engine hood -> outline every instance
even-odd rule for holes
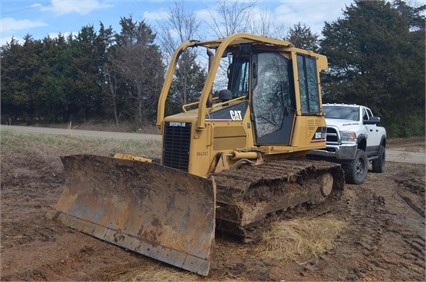
[[[339,130],[347,131],[349,130],[358,128],[360,126],[360,122],[351,120],[339,119],[327,119],[326,117],[326,124],[329,126],[335,126],[339,128]]]

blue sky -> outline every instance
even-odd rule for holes
[[[63,34],[76,33],[84,26],[92,24],[97,32],[100,21],[107,27],[112,26],[116,32],[120,30],[119,22],[121,17],[132,15],[134,20],[143,20],[151,26],[155,31],[159,31],[158,27],[167,19],[168,12],[174,1],[170,0],[45,0],[1,0],[0,37],[0,45],[3,45],[13,37],[21,43],[23,35],[30,34],[37,40],[48,36],[55,37],[59,33]],[[342,10],[353,2],[352,0],[256,0],[252,1],[246,0],[237,0],[241,2],[255,2],[253,13],[260,15],[266,13],[273,24],[288,28],[300,22],[310,27],[312,31],[320,34],[325,21],[330,22],[342,17]],[[194,12],[201,21],[206,38],[200,39],[214,39],[214,34],[209,27],[212,12],[216,6],[217,0],[177,0],[176,2],[183,3],[186,10]]]

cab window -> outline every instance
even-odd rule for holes
[[[240,57],[235,60],[230,67],[228,71],[228,77],[229,81],[228,85],[228,89],[230,89],[233,95],[233,98],[235,98],[248,95],[249,91],[249,77],[250,73],[249,70],[250,62],[248,57]]]
[[[301,105],[301,109],[303,114],[314,114],[319,113],[320,109],[319,94],[318,82],[316,62],[315,58],[307,56],[301,55],[297,55],[298,74],[299,86]]]

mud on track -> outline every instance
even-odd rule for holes
[[[347,185],[340,201],[331,201],[316,208],[301,207],[289,213],[287,217],[314,216],[331,216],[345,220],[350,227],[336,239],[336,246],[318,257],[302,263],[276,261],[254,255],[255,244],[240,244],[228,238],[218,237],[213,251],[212,268],[209,277],[203,278],[172,267],[80,233],[47,218],[46,213],[51,212],[61,192],[65,177],[61,166],[43,158],[31,158],[25,155],[15,155],[2,151],[1,166],[1,280],[146,280],[224,280],[228,279],[245,280],[410,280],[425,281],[425,176],[424,165],[413,164],[387,163],[386,172],[381,174],[369,173],[366,183],[359,186]]]

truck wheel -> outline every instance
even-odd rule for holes
[[[372,160],[372,171],[375,172],[381,173],[384,172],[385,166],[385,148],[384,146],[380,146],[378,157],[377,159]]]
[[[343,168],[345,172],[346,180],[348,183],[357,184],[362,184],[364,181],[367,175],[368,169],[368,159],[366,154],[364,150],[358,149],[357,153],[354,159],[351,163],[344,166],[343,167]]]

